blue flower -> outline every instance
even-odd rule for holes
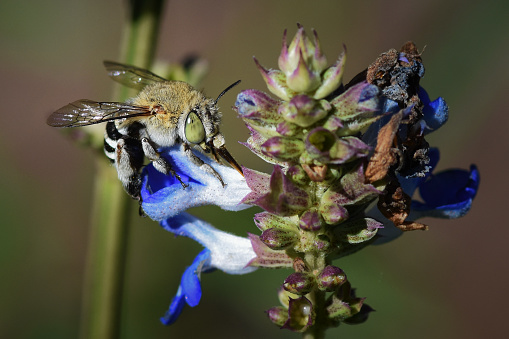
[[[411,209],[408,220],[416,220],[425,217],[430,217],[454,219],[464,216],[470,209],[479,187],[480,177],[479,171],[475,165],[471,165],[470,170],[454,169],[443,171],[436,174],[431,173],[436,166],[439,159],[439,151],[435,148],[430,148],[429,153],[431,169],[425,177],[404,178],[400,176],[398,178],[405,193],[412,197],[417,189],[423,201],[412,200]],[[372,209],[368,215],[373,216],[379,220],[384,219],[384,228],[379,230],[378,235],[381,237],[375,241],[375,244],[380,244],[393,240],[402,234],[402,231],[393,226],[391,222]]]
[[[172,301],[168,310],[161,320],[163,324],[168,325],[172,324],[178,318],[184,307],[185,303],[192,307],[197,306],[201,298],[201,286],[200,281],[201,273],[205,273],[218,269],[228,274],[245,274],[250,273],[257,269],[256,267],[248,266],[256,256],[251,243],[250,239],[237,236],[218,230],[211,225],[187,213],[182,214],[160,222],[160,225],[166,230],[177,235],[188,237],[202,244],[205,248],[194,260],[192,264],[185,271],[181,279],[180,285],[175,296]]]
[[[143,210],[152,220],[159,221],[167,219],[191,207],[214,204],[226,210],[236,211],[251,207],[243,204],[239,204],[243,197],[250,192],[245,180],[235,169],[222,165],[200,153],[196,152],[197,156],[214,169],[221,177],[225,184],[224,188],[217,178],[190,162],[182,149],[183,146],[175,146],[166,150],[162,154],[171,164],[174,169],[188,186],[184,190],[179,181],[172,175],[165,175],[155,169],[151,163],[145,167],[142,173],[142,186],[141,193]]]
[[[420,87],[418,95],[424,105],[423,110],[423,120],[425,124],[424,133],[426,134],[431,132],[437,129],[447,122],[448,118],[448,106],[442,96],[431,102],[426,91],[421,87]]]
[[[142,173],[142,185],[141,194],[143,211],[152,219],[158,221],[164,229],[176,235],[188,237],[200,243],[206,248],[196,257],[191,265],[187,268],[182,276],[180,284],[168,310],[161,320],[166,326],[172,324],[180,315],[186,303],[192,307],[197,306],[201,298],[201,274],[218,269],[229,274],[245,274],[254,271],[256,267],[247,266],[256,258],[250,239],[237,236],[218,230],[211,225],[189,214],[183,212],[189,208],[197,206],[214,204],[226,210],[236,211],[252,206],[239,203],[250,191],[243,176],[234,169],[219,163],[198,152],[195,153],[199,158],[214,169],[221,177],[225,185],[224,187],[217,178],[193,164],[185,154],[180,144],[163,151],[161,155],[168,160],[187,187],[183,188],[180,182],[172,175],[165,175],[155,169],[151,163],[145,167]]]
[[[431,175],[428,179],[419,186],[420,195],[425,202],[412,201],[410,218],[415,219],[423,217],[432,217],[452,219],[462,217],[470,210],[473,200],[476,195],[479,186],[480,176],[478,169],[475,165],[471,165],[469,171],[460,169],[453,169],[441,172],[435,175]]]

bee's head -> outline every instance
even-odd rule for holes
[[[180,128],[181,134],[181,138],[185,141],[192,144],[199,145],[204,151],[213,155],[215,159],[219,162],[218,154],[234,168],[242,174],[242,169],[226,149],[224,137],[219,131],[219,127],[221,120],[221,114],[218,110],[217,106],[217,102],[227,91],[240,82],[240,80],[231,85],[220,94],[216,100],[203,98],[187,115]]]

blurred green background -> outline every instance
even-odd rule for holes
[[[324,51],[332,64],[345,43],[348,49],[346,80],[370,64],[380,53],[412,39],[423,52],[426,74],[422,82],[432,98],[443,95],[450,107],[450,122],[430,137],[430,143],[441,147],[440,169],[478,164],[481,172],[481,188],[469,216],[453,221],[423,220],[431,226],[429,232],[412,232],[385,246],[374,247],[335,263],[344,269],[357,291],[376,311],[364,325],[340,327],[329,332],[327,337],[470,338],[504,337],[509,293],[508,252],[509,229],[505,214],[509,207],[505,191],[509,189],[507,171],[509,154],[507,92],[509,41],[508,2],[500,1],[286,1],[180,0],[166,3],[157,55],[160,60],[176,62],[189,53],[197,53],[209,61],[210,71],[202,86],[211,97],[239,78],[243,82],[221,100],[225,134],[230,152],[244,165],[261,170],[269,170],[237,142],[247,139],[247,130],[231,109],[238,91],[248,88],[265,88],[252,60],[254,54],[265,67],[276,67],[284,28],[293,36],[297,22],[318,31]],[[122,26],[126,18],[126,1],[4,1],[0,2],[0,153],[1,159],[0,192],[0,338],[77,338],[94,169],[92,151],[78,147],[44,122],[53,110],[77,99],[109,100],[113,86],[102,66],[103,59],[118,60]],[[201,249],[195,242],[166,233],[153,221],[136,217],[130,236],[121,338],[186,338],[202,336],[209,338],[288,338],[300,336],[277,328],[267,320],[263,311],[277,304],[276,290],[289,271],[261,270],[246,276],[231,276],[218,272],[202,276],[203,300],[196,309],[186,308],[177,323],[167,328],[159,323],[179,283],[181,273]],[[233,215],[211,207],[192,210],[195,214],[238,235],[258,232],[252,221],[253,209]]]

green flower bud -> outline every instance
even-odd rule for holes
[[[296,93],[288,87],[285,74],[278,70],[268,70],[263,67],[259,63],[255,57],[254,60],[263,78],[266,83],[269,90],[274,94],[280,98],[287,101],[292,97],[296,95]]]
[[[344,65],[346,58],[345,53],[342,53],[335,64],[331,67],[325,71],[321,85],[318,87],[313,96],[316,99],[321,99],[325,97],[335,91],[340,85],[342,80],[342,76],[344,71]]]
[[[290,298],[289,302],[289,306],[288,313],[289,316],[287,321],[282,328],[289,329],[296,332],[303,332],[312,325],[313,325],[315,316],[312,303],[305,297],[301,297],[297,299]]]
[[[281,306],[276,306],[278,307],[273,307],[266,311],[266,313],[270,321],[276,325],[281,327],[287,322],[288,318],[288,310],[285,308]]]

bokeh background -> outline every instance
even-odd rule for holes
[[[442,150],[439,169],[454,167],[467,168],[475,162],[481,170],[481,188],[471,211],[465,218],[451,221],[423,220],[431,226],[428,232],[411,232],[391,243],[370,248],[335,263],[346,271],[358,292],[376,311],[364,325],[342,326],[329,332],[327,337],[456,338],[503,337],[506,331],[509,274],[507,261],[509,236],[507,167],[509,114],[507,106],[509,38],[508,1],[406,1],[291,1],[177,0],[166,3],[156,58],[175,63],[191,52],[208,59],[210,70],[202,86],[213,97],[234,80],[242,79],[242,83],[220,101],[224,115],[224,132],[231,153],[245,166],[269,170],[235,140],[246,140],[248,131],[230,108],[241,88],[265,88],[252,60],[254,54],[266,67],[276,67],[284,28],[293,36],[297,22],[318,31],[324,51],[332,64],[345,43],[348,49],[346,80],[367,66],[381,53],[412,39],[423,51],[426,74],[422,82],[432,98],[443,95],[450,107],[450,121],[429,139]],[[118,60],[122,30],[126,17],[126,1],[82,1],[56,0],[24,2],[5,0],[0,2],[0,216],[0,338],[74,338],[78,336],[83,274],[85,265],[94,170],[92,151],[78,147],[56,130],[45,125],[45,118],[54,110],[78,98],[109,100],[113,87],[102,66],[103,59]],[[184,338],[201,336],[211,338],[290,338],[299,336],[277,328],[267,320],[263,311],[277,304],[276,290],[289,271],[261,270],[246,276],[231,276],[218,272],[202,276],[203,298],[198,308],[186,308],[177,323],[167,328],[158,323],[177,288],[182,271],[202,248],[187,238],[174,238],[149,219],[136,217],[131,229],[121,338]],[[238,235],[258,232],[252,221],[252,209],[234,215],[209,206],[192,212]]]

